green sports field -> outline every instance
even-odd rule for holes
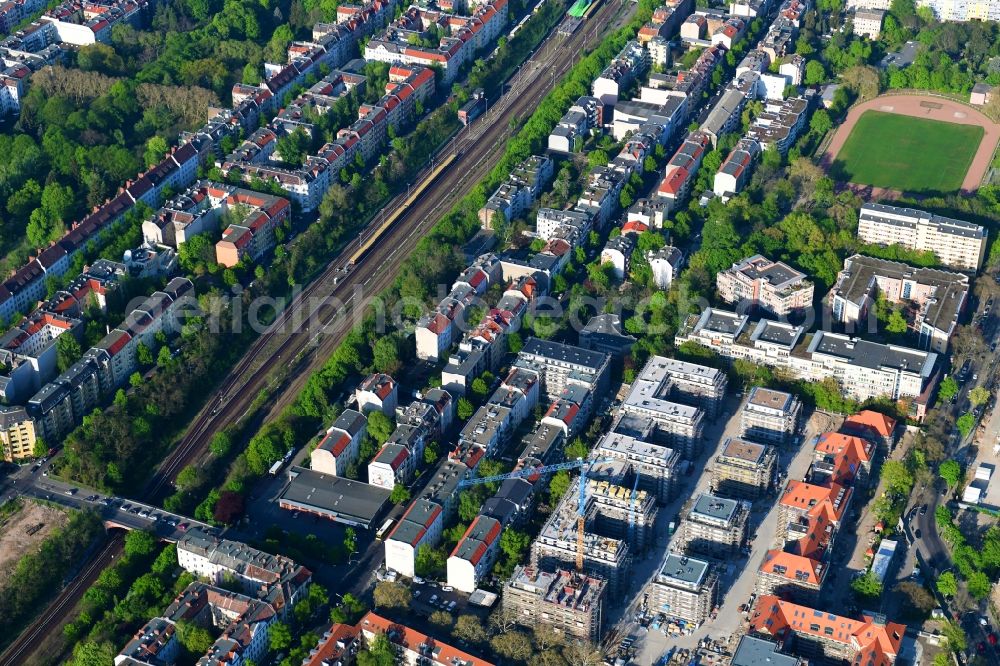
[[[985,132],[981,127],[956,124],[876,111],[865,111],[858,120],[847,140],[835,158],[831,175],[842,181],[914,193],[953,192],[959,190]]]

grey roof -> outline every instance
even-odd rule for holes
[[[680,555],[671,552],[665,560],[657,578],[659,582],[670,584],[677,583],[684,587],[700,586],[707,576],[710,565],[707,561]]]
[[[929,268],[916,268],[903,263],[858,255],[854,255],[845,259],[844,268],[839,274],[834,293],[847,300],[860,306],[868,297],[874,302],[876,295],[878,278],[912,282],[921,285],[934,287],[933,296],[927,300],[921,310],[919,321],[949,333],[957,323],[966,301],[969,287],[968,275]]]
[[[888,368],[917,373],[924,377],[930,377],[938,354],[892,345],[885,345],[842,335],[818,331],[813,337],[808,348],[809,354],[823,354],[841,358],[854,365],[874,369]]]
[[[790,349],[794,347],[805,332],[804,326],[796,326],[783,322],[778,322],[771,320],[761,319],[756,325],[751,335],[751,340],[766,342],[772,344],[785,346]]]
[[[366,418],[362,413],[352,409],[345,409],[333,424],[333,428],[343,430],[353,437],[365,429],[367,424]]]
[[[806,279],[805,274],[780,261],[772,261],[760,255],[755,255],[734,264],[729,270],[739,272],[751,280],[761,279],[779,288],[786,287]]]
[[[280,497],[281,501],[294,506],[365,525],[370,525],[376,518],[388,500],[391,491],[380,487],[299,467],[294,467],[290,470],[295,476]]]
[[[791,411],[796,399],[792,394],[764,387],[754,386],[751,391],[747,400],[747,405],[763,407],[780,411],[786,413]]]
[[[780,653],[776,643],[764,639],[751,636],[743,636],[731,660],[731,666],[798,666],[801,660],[797,657]]]
[[[596,370],[603,368],[607,362],[608,354],[588,350],[578,347],[532,337],[525,342],[520,354],[527,356],[532,356],[555,360],[578,366],[584,366]]]
[[[860,218],[872,219],[882,224],[894,225],[909,228],[916,228],[918,221],[938,226],[940,232],[976,239],[981,239],[987,234],[982,226],[962,220],[936,215],[928,212],[910,208],[889,206],[881,204],[867,203],[860,208]],[[902,220],[889,217],[891,215],[912,218]]]
[[[707,493],[700,494],[691,509],[691,518],[697,519],[703,517],[716,521],[721,521],[728,524],[738,513],[739,503],[735,500],[715,496]]]

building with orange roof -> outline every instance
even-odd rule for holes
[[[841,427],[841,432],[862,437],[890,450],[896,441],[896,420],[884,414],[871,410],[863,410],[855,414],[847,417]]]
[[[472,522],[453,550],[447,561],[447,583],[456,589],[470,594],[475,591],[479,581],[491,570],[499,552],[500,537],[503,526],[499,520],[479,514]]]
[[[885,621],[883,617],[867,615],[858,620],[819,611],[809,607],[782,600],[772,595],[759,597],[749,620],[749,634],[774,639],[787,652],[810,660],[844,662],[857,666],[889,666],[895,662],[906,630],[905,625]]]
[[[774,595],[801,603],[811,604],[816,602],[827,572],[827,566],[818,559],[780,550],[768,550],[758,570],[754,591],[759,595]]]
[[[357,623],[356,628],[362,635],[366,643],[370,645],[377,635],[385,634],[391,644],[395,647],[397,655],[396,663],[402,666],[495,666],[492,662],[476,657],[402,624],[393,622],[373,612],[369,612]]]
[[[354,663],[356,655],[361,646],[360,633],[356,627],[338,623],[331,626],[323,635],[315,647],[311,649],[308,657],[302,661],[302,666],[349,666]]]
[[[823,484],[831,483],[845,485],[864,484],[867,480],[875,447],[873,443],[860,437],[834,432],[829,432],[819,435],[814,448],[814,460],[807,477],[812,483]]]
[[[361,382],[355,392],[359,410],[366,415],[373,411],[380,411],[389,416],[393,416],[398,402],[398,388],[395,380],[389,375],[382,373],[373,373]]]
[[[323,438],[310,455],[311,469],[321,473],[337,476],[344,476],[347,468],[359,455],[360,443],[366,434],[367,422],[363,414],[353,409],[345,409],[326,433]]]

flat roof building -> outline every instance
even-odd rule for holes
[[[657,576],[649,583],[646,589],[649,607],[652,612],[665,614],[670,620],[679,620],[695,626],[702,624],[709,616],[718,599],[719,594],[717,573],[714,566],[708,561],[671,553],[667,557]]]
[[[777,465],[777,453],[771,445],[756,443],[736,438],[730,438],[725,444],[721,453],[715,459],[712,469],[712,491],[720,496],[738,499],[755,500],[766,494],[774,482]]]
[[[987,245],[987,232],[982,226],[964,221],[945,217],[914,209],[868,203],[860,208],[858,239],[862,242],[886,246],[896,244],[913,250],[933,252],[943,264],[956,269],[975,272],[982,265]]]
[[[781,317],[787,316],[806,310],[812,306],[814,287],[805,274],[779,261],[772,261],[760,255],[755,255],[732,265],[729,269],[719,272],[716,276],[716,286],[720,296],[725,302],[736,305],[737,311],[741,312],[757,310]]]
[[[596,643],[603,637],[603,608],[607,586],[604,580],[598,577],[582,575],[564,569],[542,570],[531,567],[518,566],[503,590],[503,607],[512,611],[515,615],[518,623],[525,627],[532,628],[542,625],[550,626],[566,636]]]
[[[801,423],[802,411],[801,401],[795,396],[789,393],[768,388],[755,386],[751,390],[741,412],[741,437],[758,442],[779,445],[791,444]]]
[[[594,449],[594,455],[603,458],[610,458],[627,463],[633,472],[639,475],[638,487],[648,492],[662,504],[666,504],[675,494],[675,475],[680,456],[678,452],[668,447],[648,442],[624,433],[612,432],[604,435]]]
[[[681,522],[677,535],[671,544],[672,550],[691,555],[700,555],[724,560],[738,557],[740,552],[745,546],[748,534],[749,508],[742,502],[703,493],[696,498]]]
[[[282,509],[306,512],[348,525],[369,529],[380,516],[391,494],[390,490],[360,482],[299,467],[293,467],[288,471],[291,481],[279,497],[279,505]]]

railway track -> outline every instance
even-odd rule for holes
[[[352,321],[348,311],[363,312],[376,295],[392,284],[398,266],[425,233],[494,166],[516,124],[510,121],[527,117],[582,54],[624,14],[632,12],[633,3],[605,2],[588,22],[568,36],[560,34],[558,25],[508,83],[508,90],[480,120],[459,132],[441,153],[456,155],[447,168],[436,173],[434,162],[414,179],[426,188],[368,252],[359,256],[348,274],[339,270],[355,255],[374,230],[410,196],[406,191],[397,195],[312,283],[302,290],[232,368],[209,403],[197,414],[189,429],[147,483],[140,495],[145,502],[161,498],[179,471],[202,455],[215,433],[246,415],[258,393],[269,385],[271,370],[284,363],[293,379],[285,384],[267,416],[272,416],[292,402],[312,372],[323,364],[345,337]],[[58,628],[86,590],[123,547],[123,537],[115,536],[81,571],[29,628],[0,656],[0,666],[14,666],[24,663],[49,633]],[[318,330],[293,324],[306,321],[319,322]],[[433,173],[433,182],[423,183]]]

